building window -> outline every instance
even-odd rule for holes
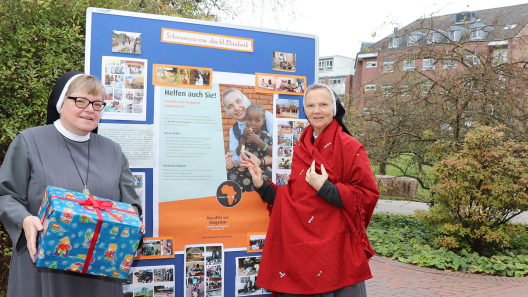
[[[319,61],[319,70],[330,70],[331,72],[333,65],[333,59],[322,59],[320,60]]]
[[[477,54],[468,54],[464,57],[466,58],[465,64],[468,68],[469,67],[480,65],[480,60]]]
[[[398,43],[397,42],[397,38],[389,38],[388,43],[388,48],[396,48]]]
[[[408,35],[407,42],[407,46],[415,46],[418,42],[418,38],[420,38],[416,35],[410,35],[409,37]]]
[[[403,83],[401,86],[401,94],[402,98],[404,96],[409,96],[410,94],[410,87],[409,83]]]
[[[421,92],[423,95],[427,95],[430,91],[432,87],[432,82],[430,81],[425,81],[420,85],[421,91]]]
[[[325,78],[323,77],[324,78],[319,78],[319,83],[321,84],[325,84]]]
[[[384,59],[383,62],[383,70],[386,72],[394,72],[394,59]]]
[[[364,114],[370,114],[374,112],[375,111],[373,107],[364,107],[363,110]]]
[[[393,87],[392,83],[383,83],[382,88],[382,96],[385,97],[390,97],[392,95],[392,91]]]
[[[493,52],[493,65],[499,65],[507,62],[508,54],[508,50],[506,49],[494,49]]]
[[[326,60],[326,64],[325,66],[326,70],[331,70],[333,66],[333,60]]]
[[[365,92],[374,91],[376,90],[376,84],[369,84],[365,85]]]
[[[423,59],[422,68],[422,70],[434,70],[435,68],[435,60],[433,59]]]
[[[457,30],[450,32],[450,34],[449,34],[452,41],[460,41],[462,36],[462,30]]]
[[[376,68],[377,66],[377,61],[367,61],[366,64],[366,68]]]
[[[403,63],[403,71],[411,71],[415,69],[415,59],[410,59],[408,60],[404,60]]]
[[[344,77],[332,77],[334,78],[329,78],[329,85],[333,85],[344,84],[346,80],[346,78]]]
[[[476,29],[472,31],[470,35],[470,40],[479,40],[484,38],[484,30],[480,29]]]
[[[457,61],[452,59],[451,57],[446,57],[443,63],[443,69],[456,69],[457,67]]]

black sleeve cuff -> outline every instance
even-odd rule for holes
[[[274,203],[276,192],[275,194],[275,190],[271,184],[264,177],[262,187],[256,189],[257,192],[265,202],[272,204]]]
[[[326,201],[331,204],[339,207],[344,208],[338,189],[336,185],[328,181],[328,179],[327,179],[322,186],[319,191],[315,193]]]

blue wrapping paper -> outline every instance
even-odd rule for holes
[[[99,275],[120,278],[126,278],[145,228],[131,205],[94,196],[90,196],[96,200],[96,204],[110,206],[99,208],[102,218],[100,231],[95,243],[90,263],[86,262],[99,219],[96,208],[85,201],[91,199],[84,194],[55,187],[48,186],[38,214],[44,227],[43,231],[38,235],[38,253],[36,261],[36,266],[82,273],[84,266],[89,265],[85,274]]]

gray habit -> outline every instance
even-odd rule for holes
[[[36,296],[50,297],[83,296],[122,296],[122,280],[108,277],[95,276],[38,267],[32,263],[26,245],[26,240],[22,227],[22,222],[26,216],[37,214],[41,202],[47,185],[68,189],[74,191],[82,192],[84,185],[74,164],[64,140],[67,142],[83,180],[87,181],[88,147],[89,143],[90,162],[87,187],[92,195],[132,204],[138,213],[141,214],[140,202],[134,188],[134,179],[128,166],[128,162],[119,145],[104,137],[92,133],[89,141],[77,142],[64,138],[52,124],[28,129],[18,134],[10,145],[0,171],[0,220],[6,228],[14,244],[10,268],[7,297]]]

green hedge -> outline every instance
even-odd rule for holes
[[[211,12],[214,7],[219,11],[227,5],[222,0],[178,0],[174,1],[156,0],[15,0],[0,1],[0,151],[0,165],[3,160],[8,147],[17,132],[45,123],[47,99],[57,79],[64,73],[74,70],[84,71],[85,20],[86,8],[95,7],[212,20],[218,20],[217,16]],[[11,254],[11,242],[0,223],[0,297],[6,293],[9,261]]]

